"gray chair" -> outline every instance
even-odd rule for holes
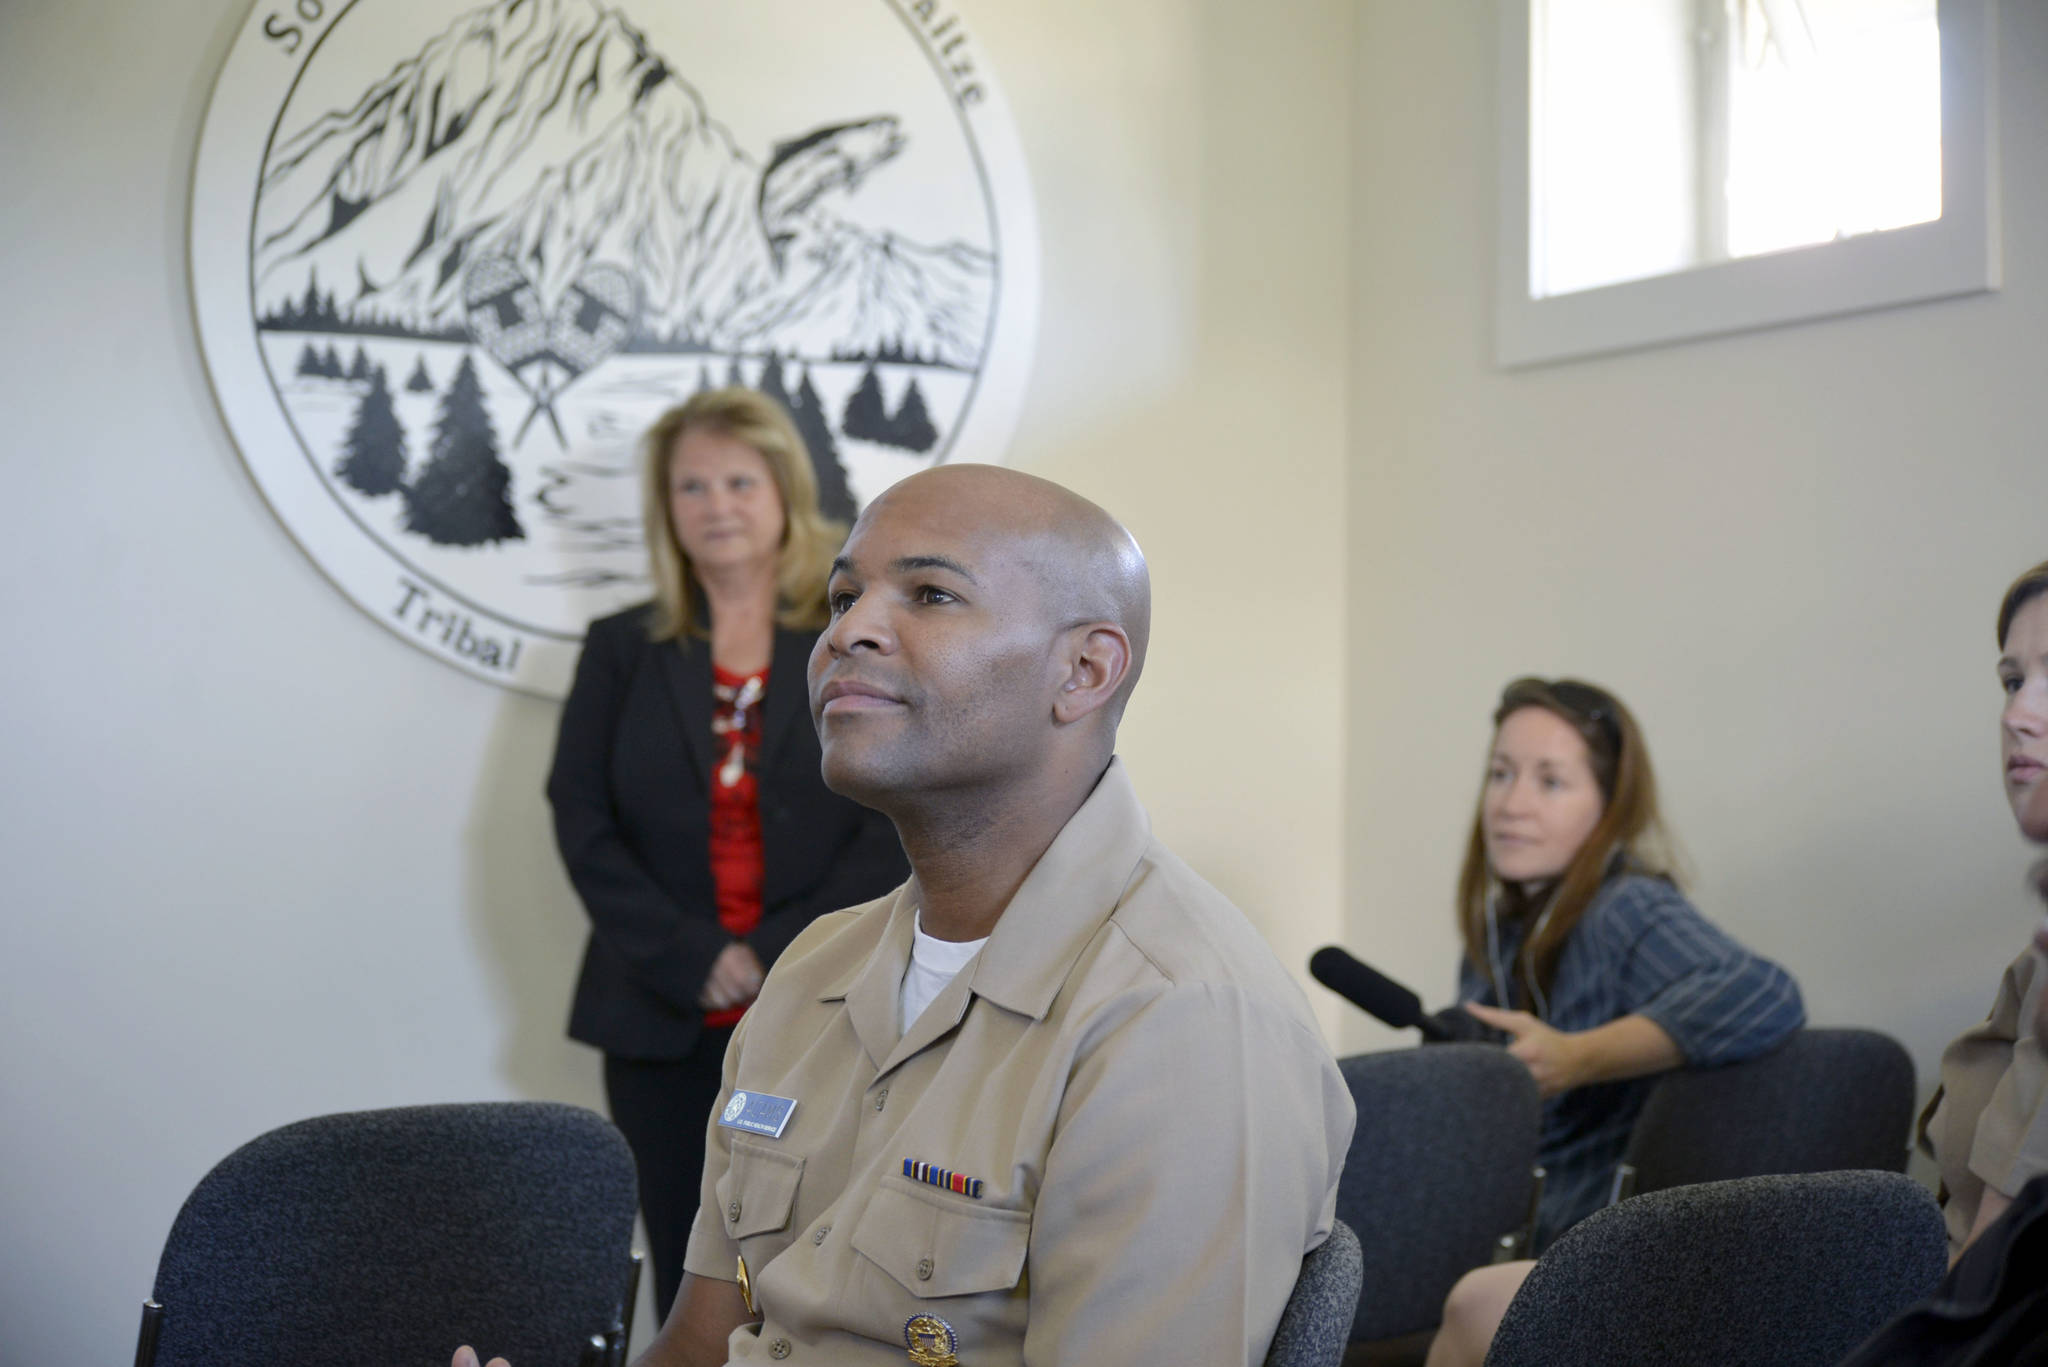
[[[1485,1362],[1488,1367],[1823,1367],[1837,1362],[1891,1317],[1935,1288],[1945,1269],[1947,1240],[1942,1217],[1930,1193],[1903,1175],[1875,1170],[1757,1177],[1684,1186],[1640,1196],[1597,1212],[1561,1235],[1537,1263],[1506,1312]]]
[[[1762,1175],[1854,1169],[1905,1171],[1916,1087],[1911,1057],[1895,1039],[1870,1029],[1801,1029],[1774,1051],[1739,1064],[1671,1072],[1657,1082],[1633,1128],[1617,1179],[1617,1197],[1693,1183]]]
[[[444,1367],[459,1343],[506,1356],[520,1367],[567,1367],[623,1361],[638,1263],[630,1248],[637,1186],[630,1150],[612,1125],[586,1109],[550,1103],[516,1102],[411,1107],[323,1116],[274,1129],[232,1152],[200,1181],[174,1220],[144,1314],[136,1367]]]
[[[1346,1057],[1338,1062],[1357,1106],[1357,1124],[1338,1189],[1337,1215],[1358,1231],[1365,1247],[1362,1289],[1350,1335],[1355,1342],[1385,1341],[1435,1328],[1445,1297],[1461,1274],[1488,1263],[1500,1238],[1528,1224],[1533,1196],[1533,1172],[1541,1121],[1539,1094],[1527,1068],[1494,1044],[1444,1044]]]
[[[1338,1367],[1343,1357],[1351,1321],[1358,1300],[1362,1271],[1359,1242],[1352,1230],[1339,1219],[1324,1243],[1304,1256],[1295,1285],[1265,1359],[1265,1367]]]

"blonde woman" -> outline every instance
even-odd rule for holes
[[[818,914],[875,898],[907,877],[907,865],[889,821],[825,789],[806,694],[806,661],[827,613],[823,587],[846,529],[821,517],[810,458],[786,411],[753,389],[705,391],[659,418],[643,442],[643,506],[654,599],[591,624],[565,710],[547,789],[563,861],[592,923],[568,1028],[571,1037],[604,1050],[607,1101],[635,1156],[654,1267],[657,1313],[664,1320],[681,1279],[684,1248],[696,1208],[709,1109],[718,1093],[726,1042],[776,956]]]

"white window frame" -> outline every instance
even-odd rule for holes
[[[1542,298],[1531,297],[1530,168],[1530,0],[1497,0],[1500,41],[1499,233],[1496,282],[1496,360],[1509,368],[1668,343],[1996,289],[2001,285],[1995,99],[1996,0],[1939,0],[1944,209],[1936,221],[1685,269],[1669,274]]]

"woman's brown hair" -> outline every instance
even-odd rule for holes
[[[819,507],[816,478],[807,449],[789,414],[771,398],[751,388],[731,387],[704,391],[662,414],[644,436],[641,463],[644,531],[655,598],[648,632],[654,641],[706,636],[705,624],[698,622],[700,585],[675,533],[669,490],[670,459],[677,441],[690,430],[714,431],[741,440],[764,458],[779,491],[786,521],[777,572],[777,623],[791,629],[818,629],[829,617],[824,591],[832,560],[846,537],[847,527],[824,517]]]
[[[1510,975],[1527,1001],[1549,993],[1563,948],[1610,873],[1618,854],[1625,869],[1677,882],[1674,851],[1659,814],[1654,773],[1639,729],[1630,711],[1608,691],[1578,680],[1523,677],[1508,684],[1493,715],[1495,734],[1509,715],[1528,707],[1543,708],[1571,726],[1587,747],[1589,765],[1603,797],[1602,815],[1559,879],[1538,888],[1496,879],[1486,856],[1483,822],[1485,782],[1473,820],[1456,896],[1459,925],[1467,958],[1484,972],[1489,965],[1486,907],[1497,897],[1499,914],[1511,919],[1548,912],[1537,931],[1525,940]]]
[[[2048,593],[2048,561],[2044,561],[2019,576],[2007,590],[2001,602],[1997,620],[1997,644],[2002,650],[2010,629],[2012,620],[2025,605],[2034,599]]]

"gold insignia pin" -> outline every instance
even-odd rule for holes
[[[955,1355],[958,1345],[957,1334],[945,1320],[930,1314],[920,1314],[909,1318],[903,1332],[910,1362],[916,1367],[960,1367]]]
[[[737,1282],[748,1316],[758,1317],[759,1313],[752,1296],[749,1272],[743,1254],[737,1258]]]

